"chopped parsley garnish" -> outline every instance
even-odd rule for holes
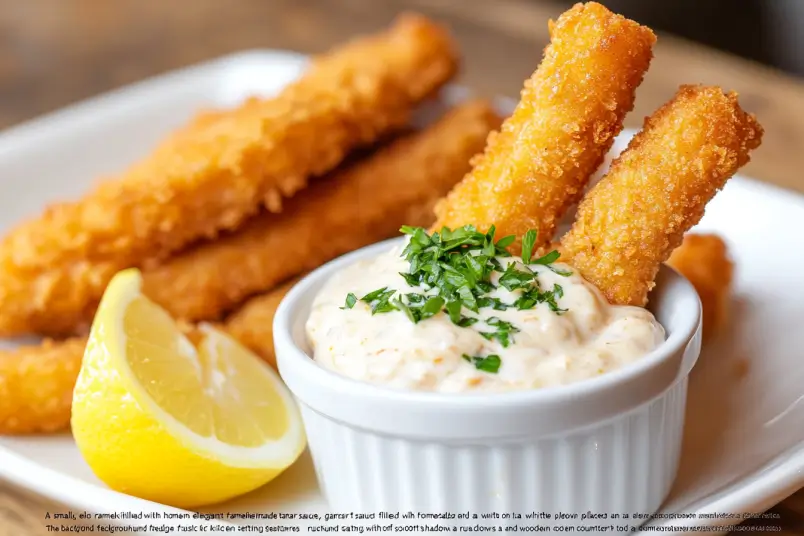
[[[346,298],[345,301],[345,306],[340,308],[343,309],[352,309],[356,303],[357,301],[357,297],[352,293],[348,293]]]
[[[572,271],[564,270],[561,269],[554,266],[550,264],[547,264],[546,267],[555,273],[562,276],[567,277],[572,275]]]
[[[489,332],[481,331],[480,334],[488,340],[496,340],[504,347],[509,347],[511,340],[510,335],[514,333],[521,331],[510,323],[502,320],[497,317],[489,317],[486,321],[486,325],[496,328],[496,331]]]
[[[485,319],[464,313],[464,309],[475,314],[486,308],[501,311],[511,308],[527,311],[544,302],[556,315],[567,311],[558,306],[557,300],[563,296],[563,288],[557,284],[550,290],[541,290],[537,273],[529,265],[541,265],[564,277],[573,273],[551,266],[561,255],[556,250],[534,259],[537,231],[530,230],[522,237],[522,262],[500,262],[501,258],[512,257],[507,248],[515,242],[515,236],[506,236],[495,241],[495,227],[491,227],[487,233],[481,233],[473,226],[465,226],[452,230],[446,227],[429,235],[424,228],[403,226],[400,231],[410,237],[402,253],[409,266],[408,271],[399,273],[411,287],[419,287],[422,291],[403,294],[385,286],[367,294],[359,300],[368,304],[373,314],[401,310],[414,324],[427,319],[443,311],[455,325],[466,328],[479,323],[494,329],[490,331],[478,326],[478,333],[489,340],[493,340],[508,348],[519,328],[495,316]],[[463,356],[481,370],[496,372],[500,364],[498,355],[483,357]],[[519,291],[519,297],[511,304],[491,295],[499,286],[509,291]],[[341,309],[351,309],[358,299],[351,293],[346,296],[346,305]],[[493,281],[492,276],[495,272],[499,275]]]
[[[542,303],[546,303],[551,310],[559,315],[567,311],[557,306],[556,299],[563,297],[563,288],[556,283],[551,291],[542,291],[536,286],[524,291],[520,297],[514,302],[514,306],[519,310],[525,310],[533,308],[537,304]]]
[[[499,280],[499,284],[511,291],[518,289],[531,287],[531,283],[536,278],[536,274],[529,269],[525,267],[525,270],[518,270],[514,263],[509,263]]]
[[[462,356],[464,360],[474,364],[477,369],[483,371],[490,373],[497,373],[501,364],[501,360],[499,356],[495,354],[491,354],[487,356],[470,356],[464,353]]]
[[[383,288],[376,290],[365,295],[359,300],[368,304],[371,308],[372,314],[382,313],[397,310],[395,306],[389,302],[390,298],[397,292],[384,286]]]
[[[503,302],[498,298],[492,297],[482,297],[478,299],[478,304],[481,308],[486,307],[490,307],[495,310],[500,310],[500,311],[508,309],[510,305]]]
[[[554,262],[559,259],[560,255],[558,251],[554,250],[537,259],[531,261],[529,264],[533,264],[548,265]]]
[[[537,232],[531,229],[526,232],[523,238],[522,245],[522,259],[524,264],[527,265],[531,263],[531,261],[533,250],[537,236]]]
[[[415,323],[433,316],[442,310],[444,303],[444,299],[438,296],[427,297],[420,294],[406,294],[407,304],[401,297],[391,301],[397,308],[401,310]]]

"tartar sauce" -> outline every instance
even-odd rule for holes
[[[402,256],[400,247],[373,258],[357,262],[338,273],[327,282],[315,299],[306,327],[314,358],[320,365],[353,379],[408,390],[458,393],[526,390],[575,382],[601,375],[637,360],[657,347],[665,338],[665,331],[649,311],[639,307],[610,305],[600,292],[566,264],[530,265],[529,269],[537,273],[539,288],[550,289],[559,284],[562,290],[552,309],[548,303],[540,303],[529,309],[482,307],[476,314],[463,308],[462,315],[478,319],[468,327],[457,326],[444,311],[415,323],[401,310],[372,314],[369,304],[358,299],[350,309],[343,304],[349,292],[358,298],[384,287],[404,293],[432,294],[432,290],[410,285],[399,273],[408,271],[409,264]],[[488,296],[512,305],[523,292],[497,286]],[[500,324],[514,326],[507,341],[481,335],[492,333]],[[522,260],[515,257],[496,257],[503,267]],[[496,284],[501,274],[495,272],[490,279]]]

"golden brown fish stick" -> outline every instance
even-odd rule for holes
[[[314,61],[308,72],[273,99],[252,99],[235,110],[207,113],[172,135],[148,157],[119,178],[104,183],[80,201],[52,205],[42,216],[18,226],[0,245],[0,337],[33,332],[58,335],[83,329],[111,277],[120,269],[140,265],[148,258],[162,258],[196,240],[215,237],[221,231],[234,229],[264,206],[271,211],[281,211],[282,200],[305,186],[308,179],[332,170],[353,148],[371,143],[388,131],[405,125],[415,104],[435,91],[455,73],[457,62],[452,42],[443,29],[419,15],[402,17],[389,30],[370,37],[359,39]]]
[[[276,368],[276,359],[273,342],[273,319],[279,305],[286,294],[299,278],[294,278],[269,292],[251,299],[242,306],[225,321],[223,329],[240,342],[272,366]]]
[[[47,341],[39,346],[28,346],[13,350],[0,351],[0,435],[60,431],[69,426],[73,390],[80,368],[86,342],[82,337],[60,342]]]
[[[731,287],[734,267],[729,255],[725,242],[716,234],[688,234],[684,236],[682,244],[673,251],[667,263],[690,281],[698,293],[702,302],[704,335],[708,336],[718,332],[727,324],[730,310]]]
[[[348,251],[394,235],[402,223],[425,227],[432,223],[432,205],[468,171],[470,157],[481,150],[487,134],[501,122],[486,102],[476,101],[458,107],[429,129],[402,139],[312,187],[292,200],[284,214],[259,216],[242,231],[193,250],[144,275],[144,292],[171,311],[184,313],[183,317],[217,317],[250,295],[262,291]],[[60,430],[69,424],[71,396],[83,353],[84,340],[78,339],[0,353],[0,434],[25,433]],[[272,365],[271,321],[281,298],[292,283],[287,283],[264,295],[254,298],[226,321],[223,328]]]
[[[72,393],[79,373],[86,344],[86,338],[74,338],[63,341],[48,340],[39,345],[24,346],[17,349],[0,351],[0,435],[15,435],[56,432],[69,429],[71,415]],[[272,366],[276,367],[272,328],[273,318],[281,300],[297,279],[293,279],[265,294],[251,299],[237,311],[219,328],[227,332]],[[183,329],[192,340],[193,332],[192,325],[184,325]]]
[[[586,279],[597,286],[612,303],[644,306],[660,265],[681,242],[684,233],[701,219],[706,204],[735,172],[749,160],[749,152],[760,145],[763,130],[753,117],[740,109],[736,93],[724,94],[719,87],[682,86],[673,99],[647,118],[644,126],[620,157],[613,162],[608,173],[586,196],[580,205],[572,228],[562,240],[565,261],[575,266]]]
[[[250,296],[270,289],[281,282],[346,252],[395,235],[402,224],[427,226],[433,222],[432,210],[435,203],[469,171],[471,157],[481,150],[490,131],[499,126],[499,119],[487,102],[475,101],[460,106],[423,132],[411,135],[389,145],[366,159],[315,183],[307,190],[289,201],[287,209],[281,214],[262,214],[235,233],[201,245],[143,272],[143,292],[175,317],[191,321],[217,319]]]
[[[438,218],[434,229],[472,224],[483,230],[495,224],[498,237],[512,234],[519,237],[531,228],[538,231],[536,249],[550,242],[558,221],[568,208],[579,199],[590,176],[599,166],[622,127],[623,118],[633,107],[635,92],[649,66],[655,37],[651,30],[611,12],[598,3],[576,4],[550,26],[551,42],[538,69],[525,84],[520,101],[512,116],[504,122],[500,133],[490,138],[484,154],[476,159],[473,171],[435,208]]]

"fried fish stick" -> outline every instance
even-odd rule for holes
[[[489,132],[501,123],[488,104],[479,100],[458,107],[429,129],[403,138],[353,166],[319,182],[289,202],[291,206],[282,215],[268,214],[257,218],[239,232],[188,252],[143,275],[145,293],[173,312],[185,311],[184,317],[218,317],[251,294],[261,292],[345,252],[391,236],[404,224],[427,227],[433,221],[432,207],[468,170],[470,157],[480,151]],[[25,433],[61,430],[69,425],[71,394],[80,366],[85,340],[77,339],[0,353],[0,434]],[[272,365],[271,323],[275,310],[292,281],[250,301],[224,323],[223,328]]]
[[[276,359],[273,342],[273,320],[280,303],[289,290],[300,278],[294,278],[269,292],[251,299],[242,306],[225,321],[223,329],[273,367],[276,368]]]
[[[387,32],[360,39],[314,61],[308,72],[273,99],[252,99],[236,110],[208,113],[172,135],[148,157],[118,179],[105,182],[80,201],[53,205],[40,217],[18,226],[0,245],[0,337],[33,332],[56,335],[74,332],[85,326],[113,273],[152,258],[163,258],[190,243],[235,228],[265,205],[269,211],[280,212],[283,200],[305,186],[308,178],[333,170],[352,148],[369,144],[388,131],[405,125],[415,105],[443,85],[455,73],[457,62],[453,44],[444,30],[423,17],[410,15],[400,18]]]
[[[395,235],[402,224],[425,226],[432,224],[434,204],[468,172],[472,156],[480,152],[490,131],[499,126],[500,120],[486,101],[475,101],[459,106],[425,131],[408,136],[381,149],[375,154],[320,181],[289,201],[287,209],[281,214],[264,213],[235,233],[201,245],[170,259],[163,264],[143,271],[143,292],[175,317],[191,321],[215,320],[252,295],[266,291],[285,280],[349,251]]]
[[[683,234],[701,219],[706,204],[736,171],[749,161],[749,152],[760,145],[763,130],[754,117],[740,109],[736,93],[724,94],[720,87],[682,86],[673,99],[647,118],[641,132],[636,135],[622,155],[613,162],[608,173],[586,196],[579,207],[574,225],[562,240],[564,259],[578,269],[582,276],[599,288],[611,303],[644,306],[660,265],[682,241]]]
[[[69,427],[73,388],[79,372],[86,342],[82,337],[63,341],[45,341],[41,346],[28,346],[13,350],[0,351],[0,435],[58,431]]]
[[[40,345],[25,346],[14,350],[0,351],[0,435],[14,435],[55,432],[68,429],[71,416],[72,393],[80,370],[87,338],[78,337],[63,341],[47,340]],[[228,333],[272,366],[276,367],[273,343],[272,322],[279,304],[284,296],[298,279],[292,279],[268,293],[249,300],[219,328]],[[183,329],[192,340],[193,330],[192,325],[184,325]]]
[[[730,259],[726,243],[716,234],[688,234],[684,236],[682,244],[673,251],[667,263],[690,281],[698,293],[702,303],[704,336],[708,336],[718,332],[727,324],[729,316],[729,304],[734,266]]]
[[[56,432],[69,429],[71,414],[72,394],[80,370],[87,338],[73,338],[65,341],[47,340],[40,345],[25,346],[14,350],[0,351],[0,435],[15,435]],[[272,366],[276,367],[272,330],[273,318],[283,297],[299,278],[284,283],[268,293],[251,299],[218,328],[228,333]],[[192,325],[184,325],[183,329],[192,341],[193,331]]]
[[[473,170],[436,208],[437,220],[434,231],[444,226],[454,228],[471,223],[484,230],[494,223],[498,236],[511,235],[521,236],[530,228],[538,231],[536,250],[550,242],[557,223],[568,208],[579,200],[590,177],[599,166],[623,125],[623,118],[633,107],[636,90],[649,66],[655,37],[651,30],[611,12],[598,3],[576,4],[550,26],[551,42],[539,67],[525,84],[520,101],[512,116],[504,122],[500,133],[490,138],[484,154],[476,159]]]

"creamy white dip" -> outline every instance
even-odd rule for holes
[[[469,327],[459,327],[443,312],[414,324],[402,311],[373,314],[367,303],[358,300],[351,309],[343,307],[347,294],[352,293],[359,298],[382,287],[409,293],[433,294],[432,290],[411,286],[399,273],[408,271],[409,263],[400,256],[401,249],[396,248],[384,254],[350,265],[330,279],[315,298],[306,328],[315,359],[320,365],[353,379],[408,390],[462,393],[524,390],[570,383],[594,377],[619,368],[644,356],[664,341],[665,331],[649,311],[639,307],[610,305],[600,292],[567,265],[558,263],[551,266],[573,273],[567,276],[559,275],[546,266],[530,265],[530,269],[537,272],[540,288],[550,289],[559,284],[564,294],[555,303],[567,312],[558,314],[543,302],[528,310],[481,308],[477,314],[463,308],[463,315],[479,319]],[[511,334],[511,341],[506,348],[496,339],[489,340],[479,333],[495,331],[486,322],[494,316],[515,326],[519,331]],[[495,373],[482,370],[463,356],[490,356],[499,356],[499,367]],[[521,290],[509,291],[500,286],[488,295],[510,304],[522,294]],[[496,257],[504,267],[511,262],[521,263],[520,257]],[[501,275],[495,272],[490,279],[495,285]]]

